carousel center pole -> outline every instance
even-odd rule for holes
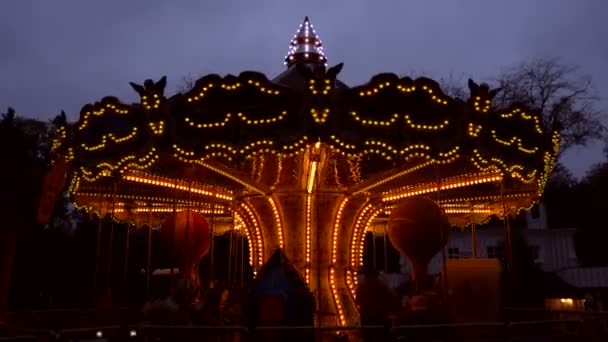
[[[323,320],[325,317],[325,304],[324,306],[321,299],[322,293],[321,262],[317,262],[317,296],[316,294],[317,302],[317,314],[318,326],[320,329],[323,325]],[[320,216],[319,195],[318,191],[315,191],[315,203],[316,211],[315,224],[317,259],[318,261],[320,259],[321,249],[321,242],[319,238],[319,234],[320,222],[319,223]],[[310,191],[314,191],[314,187],[315,183],[319,185],[320,177],[318,167],[314,170],[314,174],[312,175],[314,182]],[[317,163],[320,157],[317,153],[312,156]],[[314,152],[319,153],[318,150]]]

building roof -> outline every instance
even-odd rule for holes
[[[569,284],[578,288],[608,288],[608,267],[582,267],[580,268],[572,268],[561,271],[558,274],[563,280]]]

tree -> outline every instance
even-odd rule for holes
[[[193,89],[195,85],[197,80],[205,75],[205,72],[200,72],[198,73],[189,73],[182,77],[179,81],[176,87],[176,91],[180,93],[185,93]]]
[[[438,82],[441,86],[442,90],[446,95],[463,100],[467,99],[469,95],[468,91],[465,87],[467,77],[463,74],[455,75],[452,71],[446,76],[438,78]]]
[[[547,187],[560,188],[572,188],[576,186],[579,182],[568,168],[561,163],[558,162],[554,167],[551,176],[548,180]]]
[[[508,268],[506,257],[503,261],[504,276],[502,280],[506,282],[504,285],[510,288],[509,305],[515,307],[538,307],[542,305],[544,298],[544,279],[545,275],[541,269],[536,265],[532,252],[531,247],[520,229],[515,228],[511,230],[511,245],[512,271]],[[504,252],[508,249],[503,247]]]
[[[579,183],[577,179],[572,174],[563,164],[559,163],[554,167],[552,174],[545,187],[543,199],[547,212],[547,219],[549,227],[558,228],[570,228],[577,227],[579,223],[579,213],[573,206],[574,203],[582,203],[577,200]]]
[[[558,58],[537,58],[532,60],[520,63],[503,69],[496,79],[496,83],[503,89],[495,99],[498,109],[516,101],[542,113],[544,127],[550,131],[559,130],[562,140],[561,152],[575,146],[583,146],[592,140],[602,138],[605,128],[600,119],[603,113],[598,109],[599,99],[592,85],[591,77],[581,73],[577,66],[562,63]]]
[[[602,138],[606,128],[601,121],[604,113],[599,109],[599,99],[592,84],[591,78],[580,71],[579,67],[563,63],[557,58],[537,58],[503,68],[501,72],[494,78],[495,88],[502,88],[494,100],[494,106],[499,109],[504,108],[513,103],[520,103],[532,109],[540,112],[543,116],[543,125],[548,131],[559,130],[562,140],[560,153],[574,146],[583,146],[595,139]],[[462,75],[458,77],[451,74],[446,77],[439,78],[438,81],[443,91],[448,95],[458,97],[463,99],[468,97],[468,91]]]
[[[192,74],[190,73],[182,77],[177,87],[177,92],[185,93],[193,89],[195,85],[197,78]]]
[[[468,77],[463,73],[457,74],[451,72],[446,76],[441,76],[436,78],[436,80],[440,86],[443,93],[451,97],[456,98],[463,100],[467,99],[469,95],[469,90],[466,86]],[[415,79],[419,77],[429,77],[433,78],[433,73],[427,73],[422,70],[409,69],[411,70],[406,74],[402,76],[404,77],[406,76]]]
[[[570,210],[574,212],[578,218],[576,235],[575,236],[575,247],[580,263],[585,266],[604,266],[608,265],[608,250],[605,246],[605,242],[608,238],[608,225],[603,214],[605,209],[608,205],[608,197],[605,195],[608,190],[608,162],[603,162],[592,167],[577,187],[577,192],[575,197],[569,201],[572,207]]]
[[[1,116],[0,125],[0,158],[5,166],[0,169],[0,310],[0,325],[6,322],[6,317],[8,298],[8,292],[10,287],[14,256],[17,242],[24,232],[35,225],[35,220],[37,207],[36,203],[39,195],[42,179],[48,165],[50,144],[49,135],[49,126],[40,120],[19,118],[14,109],[9,108],[7,112]]]

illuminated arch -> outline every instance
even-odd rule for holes
[[[239,200],[234,206],[235,213],[238,213],[247,227],[247,231],[251,240],[251,253],[253,261],[252,264],[255,270],[263,265],[264,261],[263,237],[259,221],[250,205]],[[254,271],[254,275],[258,272]]]

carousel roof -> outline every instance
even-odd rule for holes
[[[292,64],[284,71],[271,80],[278,85],[290,88],[299,92],[304,93],[308,90],[307,79],[304,73],[303,74],[298,66],[300,64]],[[305,67],[310,69],[313,73],[316,72],[323,72],[325,66],[306,65]],[[349,87],[343,82],[337,79],[336,78],[335,84],[335,88],[341,90]]]
[[[288,68],[272,80],[275,83],[296,90],[303,92],[308,90],[307,79],[301,71],[302,66],[314,73],[323,73],[327,66],[327,59],[323,51],[322,43],[315,31],[308,17],[305,17],[304,21],[290,43],[290,48],[288,54],[285,58],[285,64]],[[336,89],[343,89],[348,87],[341,81],[336,79],[335,84]]]
[[[405,197],[443,191],[444,203],[476,202],[495,203],[498,192],[511,196],[515,207],[527,205],[541,194],[559,148],[559,135],[544,126],[541,115],[515,103],[506,108],[495,108],[490,104],[497,91],[469,80],[470,98],[464,101],[447,96],[436,82],[427,78],[412,79],[389,73],[375,75],[366,84],[350,87],[337,80],[343,64],[325,68],[326,59],[315,32],[307,17],[294,40],[287,61],[288,69],[271,81],[262,73],[247,71],[237,76],[206,75],[200,78],[189,92],[165,98],[166,79],[131,85],[140,97],[140,104],[127,105],[113,96],[83,107],[78,122],[70,128],[62,127],[52,150],[70,164],[70,192],[82,203],[94,202],[95,196],[118,191],[117,195],[131,183],[140,184],[136,194],[125,189],[123,195],[136,202],[158,197],[158,203],[169,205],[173,196],[166,195],[167,188],[175,194],[187,191],[190,200],[202,203],[226,203],[243,194],[272,192],[286,165],[303,155],[316,143],[323,144],[334,174],[325,181],[340,191],[351,194],[368,193],[389,204]],[[501,181],[504,192],[497,191],[495,183]],[[526,200],[520,200],[517,194],[526,194]]]

